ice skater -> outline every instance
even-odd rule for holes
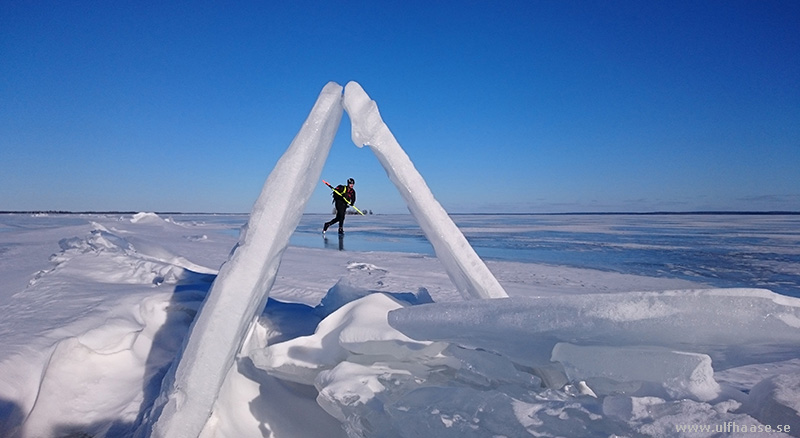
[[[323,227],[323,235],[331,225],[339,223],[338,232],[341,236],[344,234],[343,226],[348,206],[355,204],[356,198],[356,193],[353,187],[355,182],[353,178],[348,178],[346,186],[339,185],[333,189],[333,202],[335,205],[336,213],[336,217],[330,221],[325,223]]]

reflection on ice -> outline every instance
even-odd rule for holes
[[[568,266],[658,277],[677,278],[706,283],[718,287],[752,287],[765,288],[784,295],[800,297],[800,215],[549,215],[479,215],[457,214],[451,216],[483,260],[505,260]],[[433,255],[433,249],[411,215],[376,215],[348,218],[350,229],[343,246],[343,250],[409,252]],[[328,215],[305,214],[291,240],[292,245],[313,248],[323,247],[323,241],[319,236],[319,222]],[[231,215],[191,217],[201,221],[222,221],[231,225],[231,233],[238,236],[238,230],[247,217]]]
[[[702,282],[718,287],[751,287],[766,288],[785,295],[800,297],[800,215],[501,215],[474,215],[460,214],[451,216],[478,254],[485,260],[506,260],[569,266],[659,277],[676,278]],[[346,238],[345,249],[356,251],[394,251],[433,254],[432,248],[410,215],[374,215],[349,219],[350,232]],[[320,247],[318,215],[305,215],[292,240],[292,244],[307,247]]]

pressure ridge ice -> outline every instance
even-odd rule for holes
[[[558,297],[547,299],[511,299],[445,212],[381,118],[377,106],[357,83],[349,82],[344,90],[334,82],[326,85],[299,133],[268,177],[235,250],[220,271],[162,387],[162,391],[140,433],[161,437],[198,437],[203,432],[225,381],[236,378],[235,359],[250,356],[254,365],[279,379],[317,387],[319,405],[342,423],[350,437],[528,435],[540,430],[575,436],[578,430],[612,433],[643,433],[630,406],[648,404],[680,410],[688,403],[710,403],[717,412],[715,419],[755,423],[751,415],[765,414],[738,409],[748,405],[748,395],[715,380],[715,370],[767,361],[795,359],[800,339],[800,317],[797,300],[783,300],[764,290]],[[314,333],[262,348],[255,335],[256,320],[267,301],[284,250],[317,181],[345,109],[349,114],[355,146],[369,146],[408,205],[454,285],[467,301],[460,303],[408,303],[388,295],[365,292],[327,314]],[[766,390],[757,393],[781,406],[769,412],[797,412]],[[723,299],[729,313],[716,321],[713,307]],[[470,301],[473,297],[500,299]]]
[[[434,197],[380,116],[376,105],[356,82],[344,87],[329,82],[323,89],[296,137],[269,175],[234,248],[218,272],[186,259],[179,249],[208,244],[208,237],[149,213],[138,214],[124,224],[92,223],[88,236],[61,239],[52,269],[38,272],[18,300],[2,305],[23,315],[56,302],[64,312],[54,313],[47,332],[28,343],[19,333],[21,325],[0,321],[4,350],[0,351],[0,431],[15,437],[66,436],[153,436],[157,437],[326,436],[372,437],[681,436],[674,427],[683,423],[730,424],[754,428],[783,425],[790,436],[800,436],[800,300],[759,289],[727,289],[556,295],[534,290],[510,298]],[[348,280],[389,275],[372,254],[360,253],[341,263],[349,273],[332,287],[316,306],[275,301],[269,297],[291,236],[317,183],[345,109],[350,117],[354,144],[371,148],[434,248],[438,261],[464,301],[435,302],[422,283],[414,290],[381,291]],[[267,326],[282,318],[303,319],[304,329],[270,338]],[[407,261],[403,285],[421,283]],[[180,243],[163,243],[159,239],[178,234]],[[761,366],[790,370],[764,375]],[[296,266],[290,275],[309,275]],[[171,284],[172,294],[155,288]],[[313,255],[320,264],[329,256]]]
[[[353,128],[353,139],[359,147],[368,143],[406,201],[411,212],[432,244],[448,275],[465,298],[492,298],[507,297],[506,293],[431,193],[423,179],[381,119],[376,105],[356,82],[349,82],[343,96],[341,86],[330,81],[323,89],[302,128],[268,177],[251,213],[249,221],[228,261],[221,269],[192,327],[182,350],[164,380],[162,391],[141,431],[145,435],[174,438],[199,436],[238,353],[245,354],[245,342],[267,300],[284,251],[318,180],[340,122],[343,110],[347,109]]]
[[[708,408],[704,421],[759,426],[754,418],[773,425],[797,424],[799,379],[789,376],[764,380],[749,395],[716,378],[716,373],[736,365],[798,359],[800,300],[778,296],[766,290],[736,289],[588,295],[541,298],[516,298],[466,302],[409,304],[380,293],[367,294],[345,304],[321,321],[313,335],[298,337],[251,352],[254,365],[281,379],[316,386],[319,405],[345,425],[350,437],[463,436],[640,436],[675,436],[674,423],[654,424],[653,412],[677,414]],[[727,315],[713,310],[721,301],[726,303]],[[337,301],[338,287],[328,293]]]

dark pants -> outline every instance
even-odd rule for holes
[[[336,208],[337,213],[335,218],[325,224],[324,228],[326,229],[335,224],[339,222],[339,231],[343,231],[343,225],[345,220],[347,207],[345,204],[341,204],[337,203]]]

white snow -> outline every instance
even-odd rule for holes
[[[269,298],[249,340],[250,354],[237,357],[220,390],[200,437],[228,437],[363,436],[688,436],[676,432],[676,426],[706,424],[713,428],[730,424],[757,427],[787,425],[797,437],[800,361],[797,319],[800,300],[754,289],[706,289],[682,281],[510,262],[490,262],[491,269],[513,295],[507,299],[463,301],[436,258],[411,254],[287,248]],[[0,247],[4,277],[0,297],[0,436],[133,436],[161,390],[161,380],[180,347],[217,271],[237,242],[226,226],[182,219],[131,222],[129,217],[50,217],[48,227],[20,227],[30,218],[3,214]]]
[[[800,396],[800,374],[793,373],[777,375],[763,380],[753,387],[748,398],[746,407],[754,418],[765,424],[787,424],[796,431],[800,428]]]

